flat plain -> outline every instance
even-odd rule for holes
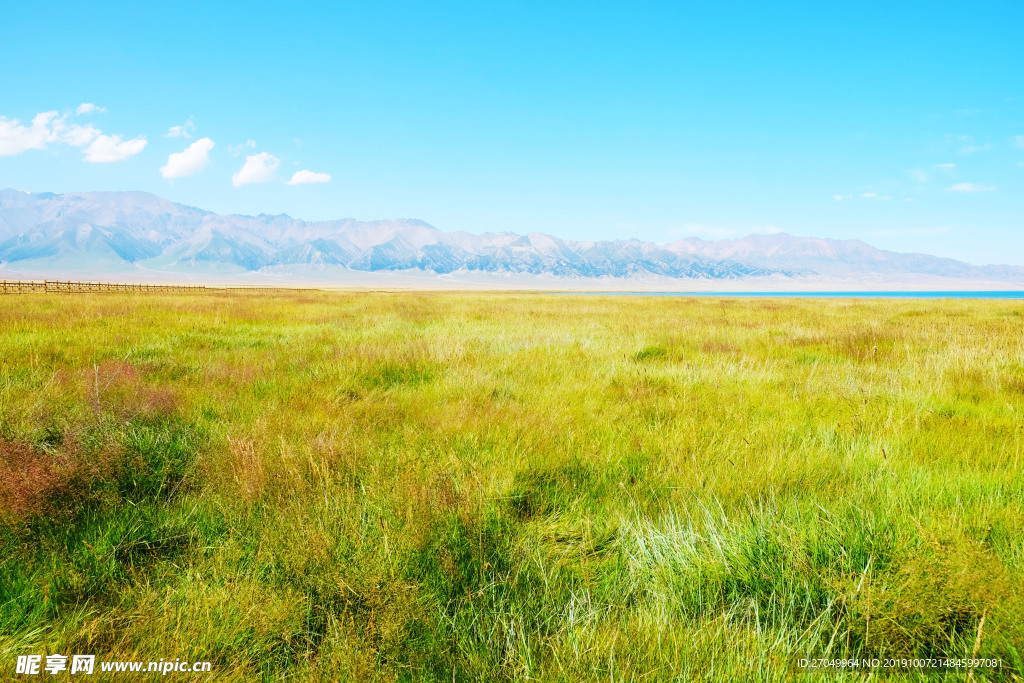
[[[1021,469],[1024,398],[1024,301],[983,301],[646,298],[501,293],[261,292],[0,296],[0,671],[8,674],[17,654],[75,652],[128,660],[211,660],[214,680],[389,681],[785,680],[801,675],[800,658],[982,658],[1002,660],[1001,668],[891,669],[882,677],[1018,681],[1024,674],[1024,482]],[[815,680],[863,680],[863,672],[832,669],[811,674]]]

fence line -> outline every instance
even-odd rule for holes
[[[0,294],[47,293],[81,293],[104,292],[180,292],[203,291],[319,291],[314,289],[299,289],[252,285],[234,285],[218,286],[171,284],[143,284],[65,281],[53,280],[34,281],[2,280],[0,284]]]

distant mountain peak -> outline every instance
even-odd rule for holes
[[[206,272],[271,273],[286,268],[290,274],[331,267],[349,271],[419,272],[429,274],[480,273],[569,278],[738,280],[747,278],[928,276],[983,280],[1024,280],[1024,268],[1005,266],[976,266],[933,256],[882,251],[862,241],[797,236],[782,232],[752,234],[742,238],[715,241],[691,237],[660,245],[634,238],[598,241],[573,241],[537,231],[491,233],[445,232],[419,219],[304,221],[285,214],[249,216],[222,215],[175,203],[146,192],[31,193],[9,189],[0,191],[0,269],[47,273],[72,267],[93,272]]]

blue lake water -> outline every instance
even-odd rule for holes
[[[777,297],[796,298],[892,298],[915,299],[1024,299],[1024,291],[840,291],[804,292],[784,291],[782,292],[552,292],[561,295],[608,296],[653,296],[676,297],[746,297],[769,298]]]

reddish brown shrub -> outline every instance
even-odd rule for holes
[[[96,405],[97,410],[111,410],[122,418],[129,419],[140,415],[147,416],[168,415],[174,412],[177,407],[177,398],[174,390],[169,387],[154,387],[147,384],[142,374],[136,366],[126,361],[106,361],[86,372],[86,392]]]
[[[78,460],[72,455],[65,453],[55,454],[23,444],[0,439],[0,518],[6,518],[12,521],[23,519],[46,511],[49,502],[55,498],[78,477],[80,468]]]

